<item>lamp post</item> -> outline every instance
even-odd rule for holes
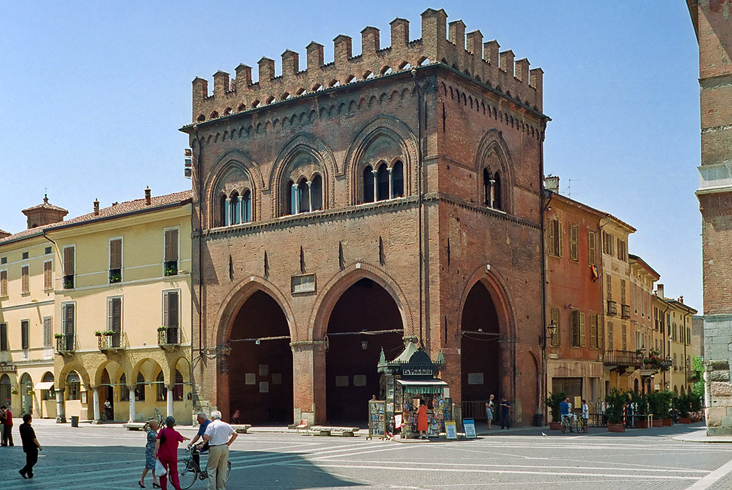
[[[553,336],[557,329],[557,327],[553,320],[552,320],[549,325],[544,327],[543,335],[539,335],[539,343],[544,351],[547,346],[547,340]],[[548,331],[548,336],[547,334]]]

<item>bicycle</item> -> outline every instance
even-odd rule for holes
[[[195,448],[185,448],[186,452],[190,454],[186,457],[178,461],[178,471],[181,489],[185,490],[192,487],[195,482],[199,479],[205,482],[208,478],[208,474],[204,463],[203,468],[205,469],[201,469],[200,458],[200,454],[207,454],[200,451]],[[227,460],[227,468],[225,481],[228,482],[231,471],[231,462]],[[194,457],[198,454],[198,458]]]
[[[102,422],[111,421],[113,418],[111,413],[111,409],[105,408],[104,408],[100,414],[100,421]]]
[[[588,420],[581,417],[578,417],[576,421],[576,429],[577,433],[581,433],[582,432],[587,433],[589,428],[588,425]]]
[[[571,432],[575,431],[574,430],[574,425],[571,420],[571,416],[564,416],[563,414],[561,422],[561,432],[564,433],[568,430]]]

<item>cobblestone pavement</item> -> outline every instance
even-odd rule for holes
[[[257,432],[240,436],[232,447],[231,460],[233,467],[228,489],[335,489],[357,487],[380,489],[454,489],[465,490],[490,488],[571,490],[578,489],[688,489],[695,490],[732,488],[732,444],[705,444],[681,442],[672,438],[694,430],[688,426],[630,431],[623,434],[609,434],[603,429],[594,429],[587,435],[564,435],[544,429],[493,431],[488,435],[469,441],[399,443],[392,441],[367,440],[364,436],[352,438],[303,436],[294,434]],[[120,426],[83,426],[76,428],[41,420],[33,422],[43,449],[34,480],[23,480],[17,472],[25,459],[20,447],[0,448],[0,478],[3,490],[30,489],[135,489],[144,463],[144,433],[124,431]],[[184,435],[190,437],[195,433],[189,428],[180,428]],[[206,489],[205,482],[198,481],[192,488]],[[145,487],[153,488],[148,474]]]

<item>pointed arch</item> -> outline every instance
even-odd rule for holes
[[[501,199],[491,207],[508,213],[512,212],[513,185],[514,181],[512,157],[507,144],[499,130],[489,129],[482,137],[477,149],[474,170],[477,176],[484,175],[484,170],[488,170],[490,176],[495,180],[495,176],[498,175],[500,188],[494,192],[494,199]],[[485,189],[483,179],[477,177],[476,202],[485,202]]]
[[[207,205],[205,215],[207,228],[224,225],[228,220],[229,225],[232,221],[225,218],[230,215],[230,210],[224,213],[222,196],[228,197],[234,193],[241,196],[247,188],[253,197],[250,202],[252,219],[255,220],[260,217],[257,203],[261,202],[261,193],[264,187],[264,181],[257,164],[244,152],[240,150],[230,150],[219,157],[204,186],[204,193]]]

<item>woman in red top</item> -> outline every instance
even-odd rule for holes
[[[160,430],[158,434],[155,450],[155,456],[167,470],[167,474],[159,477],[161,490],[166,490],[168,476],[175,490],[181,490],[177,467],[177,456],[178,444],[188,439],[174,429],[175,424],[175,420],[172,416],[168,416],[165,420],[166,427]]]
[[[420,437],[423,439],[427,439],[428,423],[427,408],[423,400],[420,400],[420,405],[417,412],[417,429],[420,433]]]

